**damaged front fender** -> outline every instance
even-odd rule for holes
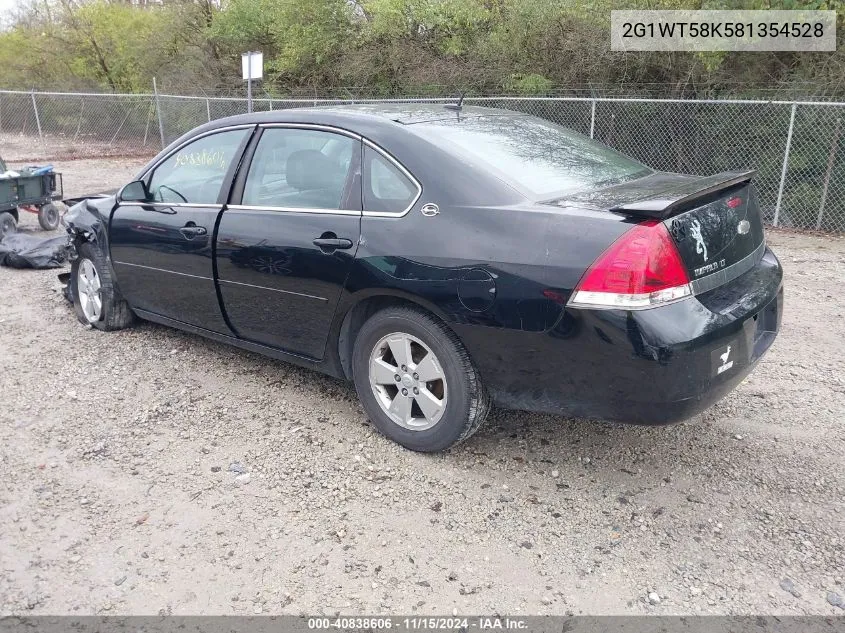
[[[110,214],[115,202],[114,196],[99,196],[83,199],[72,206],[64,216],[62,221],[70,237],[69,244],[69,258],[73,261],[77,256],[77,247],[84,242],[89,242],[97,245],[106,256],[108,256],[108,222]]]
[[[79,258],[78,249],[80,245],[87,242],[96,246],[104,255],[114,281],[116,279],[109,255],[108,238],[108,224],[111,212],[115,205],[115,196],[97,195],[81,199],[70,207],[66,214],[62,217],[62,222],[68,234],[67,253],[68,261],[72,262]],[[66,298],[73,303],[69,273],[64,273],[59,275],[60,282],[65,284],[63,293]]]

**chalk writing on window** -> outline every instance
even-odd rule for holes
[[[174,166],[178,167],[187,165],[209,167],[221,170],[222,171],[226,169],[227,163],[225,152],[220,150],[215,151],[204,149],[200,151],[182,152],[176,154]]]

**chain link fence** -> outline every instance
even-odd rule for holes
[[[777,226],[845,233],[845,157],[843,119],[845,103],[744,100],[678,100],[571,97],[468,97],[464,103],[521,111],[559,123],[597,139],[657,169],[705,175],[727,170],[757,169],[757,186],[766,223]],[[109,156],[150,156],[187,131],[207,121],[247,112],[245,98],[102,94],[50,93],[0,91],[0,142],[7,162]],[[281,99],[260,98],[253,101],[255,111],[338,104],[389,102],[448,102],[443,98],[408,99],[377,100]]]

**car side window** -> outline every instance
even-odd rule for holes
[[[416,184],[412,181],[393,163],[378,152],[369,147],[365,147],[364,156],[364,176],[363,199],[365,211],[400,213],[404,212],[416,197],[418,192]]]
[[[355,152],[360,150],[360,141],[344,135],[321,130],[288,128],[266,128],[263,133],[253,157],[245,183],[242,201],[242,205],[290,208],[305,208],[338,210],[353,205],[345,204],[348,190],[351,184],[350,173]]]
[[[153,171],[148,188],[152,202],[212,204],[216,204],[227,172],[232,161],[238,159],[237,152],[239,147],[249,130],[239,129],[212,134],[201,138],[181,148],[169,157]]]

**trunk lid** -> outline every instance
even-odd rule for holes
[[[750,182],[732,187],[719,193],[716,198],[664,221],[687,269],[695,291],[701,292],[726,282],[746,272],[759,261],[765,248],[762,221],[756,192]]]
[[[649,176],[592,192],[586,192],[554,202],[559,205],[572,205],[598,207],[634,218],[651,219],[663,222],[670,234],[687,270],[695,292],[704,292],[739,276],[755,265],[765,251],[762,219],[757,196],[751,180],[754,172],[728,172],[706,177],[655,172]]]

